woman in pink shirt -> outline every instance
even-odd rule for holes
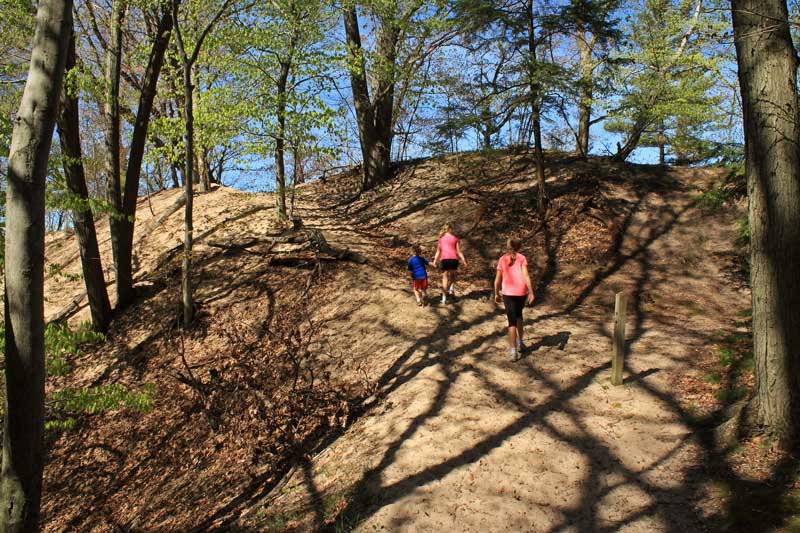
[[[523,341],[523,312],[526,302],[531,305],[535,299],[528,270],[528,265],[526,257],[518,252],[521,246],[520,239],[509,238],[507,242],[507,251],[499,260],[494,284],[495,294],[495,302],[499,305],[502,297],[508,321],[508,337],[512,362],[518,360],[525,347]]]
[[[442,272],[442,304],[446,304],[448,295],[455,296],[454,285],[455,281],[460,259],[466,269],[468,265],[460,247],[460,241],[452,232],[452,226],[448,221],[441,230],[437,248],[433,263],[436,268],[437,264]]]

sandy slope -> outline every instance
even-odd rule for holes
[[[365,414],[331,445],[297,468],[276,491],[245,498],[239,487],[252,485],[250,478],[224,480],[225,463],[213,450],[202,456],[212,467],[193,473],[144,432],[142,446],[164,462],[163,471],[140,474],[135,449],[106,474],[110,483],[128,470],[132,480],[105,499],[97,494],[95,530],[112,530],[112,524],[194,523],[190,515],[177,516],[168,487],[178,484],[184,507],[211,500],[213,525],[251,530],[353,528],[362,531],[696,531],[705,529],[713,510],[703,472],[712,455],[703,440],[693,437],[686,422],[692,414],[674,386],[687,376],[700,376],[694,362],[715,331],[730,330],[736,312],[748,306],[748,294],[725,280],[723,259],[732,242],[732,217],[704,215],[692,206],[696,194],[723,175],[717,170],[664,169],[558,159],[549,162],[552,219],[542,228],[534,212],[530,153],[464,154],[408,165],[386,186],[348,202],[347,177],[302,187],[298,192],[298,213],[337,247],[355,250],[370,258],[368,266],[338,263],[312,318],[324,327],[318,345],[352,363],[340,372],[360,371],[375,393],[362,405]],[[269,279],[263,258],[252,254],[228,263],[217,251],[198,274],[197,301],[208,317],[224,307],[228,315],[254,318],[272,303],[269,289],[280,291],[280,280]],[[510,362],[504,340],[505,315],[490,300],[494,264],[509,233],[522,236],[538,289],[536,307],[527,310],[527,342],[531,348],[522,361]],[[454,220],[471,264],[457,287],[458,297],[453,305],[414,306],[404,267],[409,242],[421,242],[430,257],[442,222]],[[223,188],[196,198],[195,235],[200,256],[209,246],[259,236],[274,225],[271,195],[246,194]],[[136,241],[136,275],[142,289],[165,253],[182,241],[182,209],[157,226],[154,222],[181,193],[169,190],[140,201]],[[79,272],[76,247],[63,234],[48,237],[47,261],[64,267],[47,278],[47,315],[51,317],[82,292],[81,282],[64,275]],[[103,374],[127,344],[142,353],[156,352],[152,324],[130,315],[113,326],[108,357],[97,357],[87,379]],[[614,292],[625,289],[630,296],[626,385],[609,386],[610,331]],[[179,391],[171,391],[163,410],[144,417],[109,415],[121,432],[138,424],[148,428],[166,424],[177,432],[192,432],[180,419]],[[214,357],[214,350],[224,350],[224,335],[211,340],[197,337],[188,349],[190,365]],[[163,375],[161,359],[142,357],[122,369],[135,379]],[[142,301],[135,314],[168,317],[178,293]],[[65,445],[58,459],[83,473],[85,456]],[[107,225],[99,223],[105,270],[111,267]],[[106,421],[98,419],[82,435],[87,442],[101,434]],[[203,492],[203,486],[225,486],[217,496]],[[57,527],[66,511],[53,511],[51,527]],[[179,368],[174,358],[163,361],[164,368]],[[431,302],[440,295],[432,278]]]
[[[194,231],[197,254],[201,255],[208,250],[208,242],[228,242],[234,238],[261,236],[274,225],[271,195],[247,193],[224,187],[216,187],[213,193],[196,195],[194,209]],[[183,194],[182,190],[166,190],[138,200],[133,259],[135,282],[142,286],[167,251],[183,243],[184,207],[175,210],[168,218],[160,219]],[[81,309],[71,320],[75,322],[90,320],[81,271],[81,264],[73,232],[57,232],[48,235],[46,240],[45,319],[50,320],[77,298],[81,301]],[[112,306],[115,302],[114,273],[108,220],[102,218],[96,222],[100,252]]]
[[[521,362],[510,362],[503,337],[504,317],[488,298],[493,263],[507,231],[521,231],[532,223],[523,217],[518,228],[501,228],[468,196],[471,186],[482,200],[524,195],[531,183],[518,175],[495,182],[478,173],[463,173],[435,181],[421,169],[394,182],[391,200],[381,195],[363,200],[363,205],[343,207],[336,216],[306,199],[303,214],[340,240],[374,255],[376,266],[359,275],[330,309],[347,310],[346,317],[329,324],[329,339],[340,351],[367,355],[379,386],[367,415],[277,491],[254,507],[244,523],[257,527],[286,523],[308,531],[326,526],[363,531],[696,531],[705,529],[708,493],[701,479],[707,452],[684,423],[690,414],[675,395],[675,383],[693,370],[694,354],[704,349],[712,332],[729,328],[735,312],[747,306],[747,294],[724,281],[714,254],[726,251],[731,240],[731,219],[705,217],[691,206],[698,190],[722,174],[680,168],[665,173],[642,168],[637,175],[614,176],[620,169],[605,169],[613,178],[601,187],[603,199],[619,202],[620,239],[618,254],[593,264],[576,265],[559,260],[540,304],[527,312],[527,341],[532,349]],[[455,216],[466,239],[471,275],[458,286],[459,297],[455,305],[418,308],[405,285],[400,264],[405,248],[392,259],[376,243],[391,234],[410,241],[434,242],[440,221]],[[624,387],[609,386],[610,330],[614,291],[625,289],[631,297],[628,328],[629,355]],[[525,243],[542,276],[547,275],[547,255],[538,232]],[[595,248],[605,239],[601,233],[580,237],[561,227],[559,243],[582,238]],[[556,190],[582,173],[579,165],[550,180]],[[442,192],[444,199],[418,209],[393,202],[435,198]],[[514,157],[493,162],[499,168],[514,168]]]

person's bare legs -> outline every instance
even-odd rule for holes
[[[422,298],[422,291],[419,290],[415,288],[413,290],[417,303],[419,304],[423,301]]]
[[[511,361],[517,361],[520,356],[517,346],[518,334],[516,326],[508,326],[508,340],[510,348]]]
[[[442,303],[446,303],[446,298],[447,296],[451,271],[445,270],[442,274]]]
[[[508,339],[510,348],[516,350],[518,334],[517,327],[513,326],[508,326]]]
[[[450,276],[449,283],[447,289],[448,294],[454,295],[454,283],[456,282],[457,276],[457,271],[450,271]]]

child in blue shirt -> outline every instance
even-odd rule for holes
[[[414,255],[408,260],[408,270],[411,271],[412,281],[412,286],[418,307],[426,304],[426,292],[428,284],[426,266],[430,262],[421,255],[421,247],[418,245],[413,245],[413,251]]]

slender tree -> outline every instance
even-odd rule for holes
[[[179,16],[179,8],[180,0],[173,0],[171,5],[176,44],[181,63],[183,78],[184,118],[185,122],[185,151],[184,174],[185,198],[184,239],[184,250],[182,280],[182,304],[184,325],[188,326],[193,321],[193,301],[191,287],[192,250],[193,246],[193,183],[194,131],[193,68],[202,48],[203,43],[214,26],[225,13],[234,0],[225,0],[205,27],[200,32],[191,50],[184,41],[184,37]]]
[[[123,307],[132,298],[124,272],[126,268],[123,258],[124,248],[119,227],[123,217],[121,171],[120,162],[121,154],[120,135],[121,129],[119,107],[119,94],[121,74],[122,42],[122,27],[128,0],[112,0],[110,39],[106,54],[105,77],[106,91],[104,105],[104,116],[106,123],[105,141],[106,145],[106,174],[108,186],[109,202],[115,210],[109,218],[111,240],[116,276],[116,288],[118,307]]]
[[[84,172],[79,127],[79,105],[76,87],[65,86],[61,96],[61,109],[57,124],[63,159],[64,172],[69,190],[75,196],[73,218],[78,241],[84,279],[86,287],[93,327],[96,331],[105,332],[111,320],[111,310],[99,250]],[[66,68],[69,72],[76,64],[75,36],[73,31],[68,48]]]
[[[117,309],[123,309],[132,303],[134,296],[132,264],[134,227],[142,164],[150,119],[159,77],[172,28],[172,18],[169,6],[166,2],[160,3],[161,12],[152,39],[152,45],[141,83],[137,85],[139,96],[132,132],[127,165],[122,181],[122,160],[120,152],[120,80],[122,76],[122,29],[127,0],[115,0],[112,5],[111,22],[111,39],[107,42],[106,77],[107,96],[105,106],[105,114],[107,126],[106,152],[109,197],[111,205],[117,211],[110,217],[110,229],[116,281]],[[132,74],[126,73],[125,77],[132,80]]]
[[[18,114],[15,119],[9,158],[6,213],[5,274],[5,361],[6,395],[3,438],[2,467],[0,474],[0,530],[6,532],[35,531],[38,526],[43,466],[44,398],[45,367],[44,362],[44,203],[45,181],[72,25],[72,2],[68,0],[39,0],[29,71]]]
[[[528,97],[531,109],[531,116],[534,138],[534,154],[537,178],[538,197],[537,202],[537,208],[541,216],[545,213],[547,200],[545,180],[545,170],[541,129],[541,122],[543,91],[539,69],[538,47],[540,46],[540,37],[537,37],[537,17],[535,0],[526,0],[523,3],[528,52],[527,62],[527,81],[529,89]]]
[[[800,272],[800,126],[800,107],[798,103],[797,77],[798,57],[791,38],[786,0],[732,0],[731,4],[743,110],[751,240],[751,282],[757,413],[759,422],[786,448],[794,446],[800,441]]]
[[[169,6],[166,2],[162,2],[159,21],[153,38],[153,42],[143,76],[136,114],[132,132],[124,183],[120,189],[122,196],[119,208],[123,216],[119,217],[112,217],[113,230],[112,241],[118,243],[115,252],[115,267],[117,279],[117,309],[123,309],[132,303],[134,297],[132,263],[133,244],[136,208],[140,184],[141,171],[148,130],[159,78],[170,37],[173,21]]]

